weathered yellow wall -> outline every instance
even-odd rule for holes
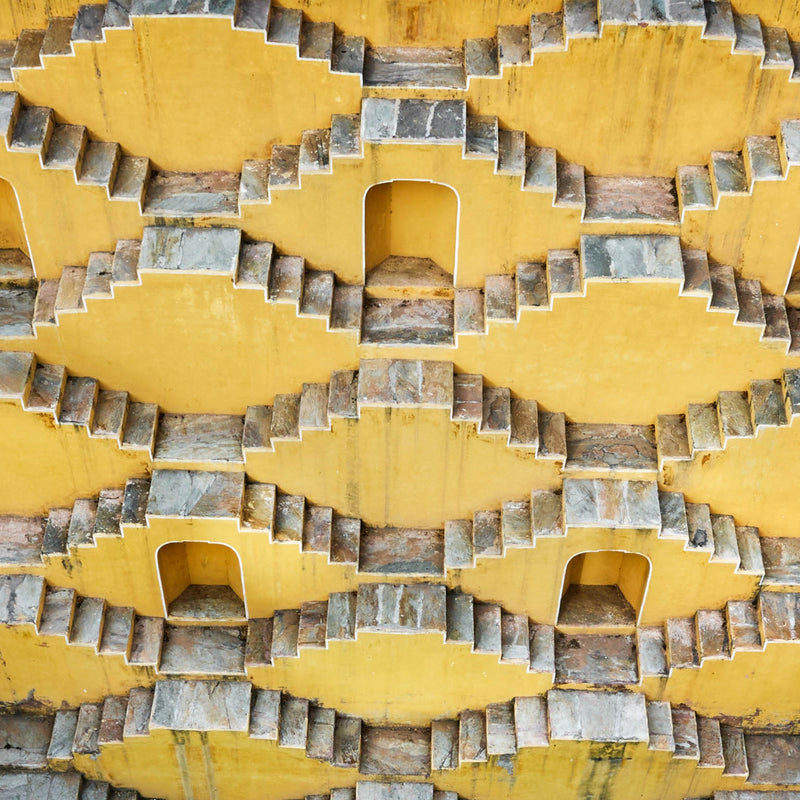
[[[263,32],[233,30],[229,19],[191,18],[176,20],[165,17],[136,19],[133,30],[108,30],[106,43],[75,42],[75,57],[50,58],[45,69],[25,71],[16,84],[28,104],[54,107],[61,122],[86,125],[92,138],[119,142],[127,153],[149,157],[157,168],[184,171],[230,170],[238,172],[245,158],[269,158],[269,145],[279,142],[299,144],[302,129],[329,127],[331,114],[357,112],[361,93],[358,75],[331,74],[328,62],[297,59],[296,47],[265,44]]]
[[[653,424],[658,414],[684,413],[688,404],[714,401],[721,390],[746,390],[753,379],[779,377],[784,367],[800,365],[799,357],[786,357],[778,346],[760,343],[758,329],[733,324],[733,314],[706,312],[707,300],[679,296],[676,284],[588,284],[587,297],[557,298],[552,311],[523,311],[519,324],[491,323],[488,335],[460,337],[458,349],[358,346],[355,333],[327,332],[324,320],[297,317],[293,306],[266,303],[262,291],[233,289],[229,278],[146,274],[141,287],[116,287],[114,300],[88,299],[88,313],[61,315],[58,327],[39,327],[37,340],[1,340],[0,349],[30,349],[45,363],[67,364],[72,374],[96,377],[103,387],[128,391],[134,399],[156,403],[168,412],[243,413],[247,405],[272,404],[275,394],[301,391],[303,382],[327,382],[335,369],[357,369],[360,359],[379,357],[453,359],[456,371],[483,375],[487,385],[509,386],[516,396],[537,400],[544,409],[565,412],[573,421]]]
[[[800,462],[797,457],[800,426],[796,420],[790,428],[764,428],[754,440],[730,440],[724,451],[706,454],[691,462],[675,462],[664,469],[663,481],[669,488],[685,492],[687,500],[708,503],[714,512],[733,514],[738,525],[758,525],[764,535],[793,537],[800,536],[800,529],[797,524],[798,504],[797,486],[800,479]]]

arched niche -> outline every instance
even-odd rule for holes
[[[452,286],[455,272],[458,228],[458,198],[454,190],[447,185],[423,180],[396,180],[372,185],[366,192],[364,203],[364,257],[365,281],[368,285],[387,268],[387,259],[396,271],[399,261],[405,260],[409,269],[413,269],[413,260],[417,261],[418,278],[425,287],[433,280]],[[421,263],[428,260],[434,263],[436,271],[428,264]]]
[[[16,193],[10,182],[0,178],[0,280],[14,280],[32,278],[33,274],[28,246]]]
[[[572,557],[566,566],[557,620],[558,626],[573,628],[612,628],[629,629],[637,624],[644,601],[650,573],[650,561],[641,554],[612,550],[581,552]]]
[[[166,616],[178,619],[223,621],[228,620],[239,620],[247,618],[241,564],[238,554],[229,546],[216,543],[197,541],[177,541],[162,545],[157,551],[157,566]]]

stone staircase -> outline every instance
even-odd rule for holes
[[[694,762],[697,767],[713,767],[744,785],[796,785],[800,780],[790,755],[800,752],[799,736],[747,730],[738,725],[698,715],[690,708],[645,699],[643,695],[612,691],[550,690],[545,696],[517,697],[512,702],[491,704],[484,710],[465,710],[455,719],[436,720],[423,729],[372,725],[278,691],[254,689],[248,681],[224,681],[159,680],[153,689],[133,689],[127,697],[107,697],[103,703],[84,703],[79,709],[59,710],[53,717],[12,713],[0,716],[0,728],[6,741],[2,759],[18,768],[41,769],[49,765],[64,768],[87,757],[101,760],[104,752],[161,731],[236,732],[278,747],[304,751],[307,757],[366,775],[428,776],[501,755],[512,757],[526,748],[547,748],[564,741],[612,742],[670,754],[672,758]],[[788,753],[781,775],[758,757],[779,742]]]
[[[122,657],[140,683],[152,676],[238,677],[275,665],[278,660],[301,658],[305,650],[327,649],[331,642],[356,641],[360,634],[437,635],[445,645],[468,646],[471,653],[495,655],[499,664],[515,664],[543,677],[549,686],[638,686],[648,678],[668,680],[676,670],[700,670],[707,661],[728,660],[743,652],[761,652],[772,643],[794,643],[800,640],[800,592],[758,590],[755,600],[729,600],[723,609],[700,609],[693,617],[668,619],[663,626],[632,626],[632,632],[592,632],[589,626],[542,624],[441,584],[361,583],[356,591],[331,593],[328,600],[306,602],[298,609],[279,609],[272,617],[248,620],[246,624],[185,625],[138,615],[133,608],[107,605],[102,598],[82,597],[72,589],[49,586],[43,577],[22,574],[0,575],[0,624],[8,628],[32,627],[42,641],[58,636],[77,648],[88,648],[100,657]]]
[[[146,800],[136,790],[130,789],[115,788],[105,781],[97,781],[86,778],[79,772],[70,770],[64,771],[37,769],[18,769],[0,768],[0,791],[5,800]]]
[[[358,75],[365,86],[465,90],[472,78],[499,78],[507,66],[531,65],[537,54],[567,51],[573,39],[599,38],[607,26],[663,25],[701,27],[703,39],[730,41],[733,54],[746,54],[758,59],[759,68],[787,70],[789,81],[797,81],[800,70],[800,44],[791,40],[786,29],[763,26],[757,15],[736,13],[728,0],[665,4],[640,4],[630,0],[566,0],[558,11],[532,14],[528,25],[499,25],[495,37],[468,39],[456,47],[372,47],[361,37],[342,34],[332,22],[313,22],[299,9],[284,8],[269,0],[226,0],[211,7],[140,0],[125,0],[113,3],[81,6],[75,18],[54,17],[46,30],[22,30],[17,40],[0,42],[0,81],[14,82],[22,70],[43,69],[51,58],[74,55],[73,42],[105,42],[105,30],[131,28],[134,18],[142,16],[200,16],[229,18],[234,29],[262,33],[266,44],[293,46],[299,58],[327,61],[332,72]]]
[[[550,250],[545,261],[519,261],[514,274],[488,274],[483,288],[454,288],[450,299],[435,298],[388,299],[374,296],[375,287],[342,283],[332,271],[311,269],[301,256],[279,254],[271,241],[247,241],[236,228],[199,229],[162,226],[145,228],[142,240],[120,240],[114,252],[92,252],[86,267],[66,266],[58,279],[37,281],[31,273],[30,263],[20,251],[3,251],[0,278],[0,339],[24,339],[37,336],[39,327],[59,325],[63,315],[87,312],[90,300],[113,299],[116,286],[141,285],[143,273],[229,275],[235,288],[264,291],[264,302],[294,305],[298,316],[325,319],[327,331],[355,333],[360,344],[455,347],[462,335],[487,335],[496,324],[518,323],[524,313],[552,310],[556,298],[584,297],[591,283],[622,282],[676,283],[680,296],[706,298],[708,311],[732,314],[734,325],[759,329],[761,343],[795,356],[800,354],[800,311],[781,296],[768,293],[758,280],[742,278],[732,267],[713,262],[703,250],[683,248],[678,237],[657,235],[582,235],[579,250]]]
[[[310,129],[301,133],[300,144],[273,144],[269,158],[244,160],[241,172],[188,173],[154,170],[149,158],[123,154],[119,143],[90,140],[85,126],[56,123],[53,108],[25,105],[17,92],[0,92],[0,126],[8,151],[37,154],[41,168],[72,171],[76,183],[103,187],[110,200],[135,202],[142,216],[169,218],[220,217],[240,218],[243,207],[271,203],[273,191],[301,189],[303,175],[332,173],[334,159],[363,158],[363,144],[416,143],[462,145],[464,159],[490,161],[496,175],[519,176],[521,190],[552,194],[553,206],[578,210],[583,223],[654,223],[680,226],[687,212],[714,211],[724,196],[751,195],[757,182],[787,179],[790,168],[800,163],[800,120],[783,120],[777,136],[748,136],[739,151],[713,151],[707,165],[680,165],[674,178],[651,176],[615,176],[587,175],[583,166],[561,160],[555,148],[532,145],[525,131],[504,129],[497,117],[471,114],[464,100],[439,100],[363,98],[360,113],[333,115],[330,129]]]
[[[116,0],[107,4],[82,5],[74,18],[52,17],[46,30],[22,30],[17,40],[0,43],[0,82],[14,82],[21,70],[44,69],[51,58],[74,55],[73,43],[106,41],[105,31],[132,28],[136,16],[198,16],[230,18],[233,27],[238,30],[261,33],[266,44],[295,46],[300,59],[328,61],[331,72],[361,75],[363,68],[365,41],[363,37],[346,35],[336,29],[333,23],[316,23],[307,18],[301,10],[280,7],[265,0],[224,0],[211,6],[168,2],[156,3],[145,0]]]
[[[102,539],[124,536],[127,530],[149,526],[151,519],[236,519],[238,530],[267,535],[273,544],[294,544],[304,552],[325,554],[330,564],[353,564],[360,575],[445,576],[449,571],[473,568],[483,560],[503,558],[510,550],[534,548],[538,539],[561,538],[585,528],[653,530],[659,538],[682,541],[686,552],[700,554],[709,561],[729,564],[735,573],[757,576],[773,586],[800,585],[800,549],[791,540],[760,536],[757,528],[736,525],[730,515],[712,514],[707,504],[687,502],[680,492],[660,491],[655,482],[618,480],[565,478],[562,490],[532,490],[530,499],[505,501],[499,509],[477,510],[471,519],[445,521],[443,528],[420,529],[373,526],[357,518],[339,516],[331,507],[311,504],[303,496],[284,493],[276,485],[248,481],[243,473],[155,469],[151,478],[128,479],[124,490],[105,489],[95,498],[78,499],[72,508],[53,508],[46,517],[0,516],[1,566],[5,569],[38,567],[50,559],[79,557],[81,548],[95,548]]]
[[[18,402],[25,411],[52,416],[57,424],[84,427],[89,437],[114,440],[120,449],[147,452],[154,464],[246,463],[248,453],[273,451],[276,443],[302,440],[305,431],[331,431],[333,419],[359,419],[363,407],[416,407],[449,411],[452,424],[476,424],[478,435],[503,436],[508,448],[521,448],[546,461],[562,462],[565,470],[622,473],[657,473],[667,461],[692,460],[698,453],[723,449],[728,439],[753,437],[766,427],[787,427],[800,412],[800,369],[785,370],[782,378],[751,381],[750,392],[721,392],[717,403],[690,405],[686,415],[659,415],[655,425],[636,425],[571,422],[562,413],[545,411],[533,400],[512,397],[509,388],[485,386],[480,375],[453,373],[453,362],[377,359],[362,359],[359,370],[335,370],[329,383],[304,383],[302,392],[276,395],[273,405],[248,406],[245,415],[179,414],[160,412],[157,405],[133,402],[126,391],[100,390],[97,379],[68,376],[65,367],[38,363],[33,353],[4,351],[0,353],[0,401]]]

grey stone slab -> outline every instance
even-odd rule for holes
[[[732,651],[758,651],[763,649],[759,623],[759,616],[753,601],[729,601],[726,605],[728,628]]]
[[[422,361],[377,359],[366,359],[361,361],[358,377],[358,401],[360,405],[421,406],[451,409],[453,400],[453,381],[452,362]]]
[[[345,330],[353,332],[360,332],[362,323],[363,303],[363,290],[361,286],[353,285],[336,284],[334,287],[331,314],[329,322],[329,330]]]
[[[331,71],[348,74],[362,74],[366,45],[364,37],[355,35],[349,36],[339,32],[335,32],[331,60]]]
[[[624,425],[581,423],[570,423],[566,428],[567,452],[567,467],[579,469],[598,469],[628,471],[656,471],[658,466],[654,427],[645,425]]]
[[[567,478],[563,484],[565,516],[566,525],[571,526],[649,528],[657,529],[661,528],[661,516],[656,483],[647,481],[625,481],[601,479],[589,480]]]
[[[538,428],[538,405],[536,401],[517,398],[511,398],[511,413],[509,446],[528,448],[535,452],[538,448],[539,443]]]
[[[98,745],[116,743],[121,744],[123,740],[123,733],[128,703],[128,697],[109,696],[103,701],[102,714],[98,738]]]
[[[359,588],[357,597],[356,622],[358,630],[387,633],[404,633],[427,632],[446,633],[446,588],[442,585],[416,584],[415,585],[377,584],[362,584]]]
[[[717,451],[722,449],[722,445],[719,418],[715,404],[689,404],[686,416],[687,425],[692,451]]]
[[[281,44],[294,45],[299,44],[303,15],[300,9],[287,8],[272,6],[270,12],[268,34],[268,41]]]
[[[307,270],[304,276],[303,289],[299,312],[303,316],[314,316],[329,320],[332,307],[335,281],[334,273],[315,270]]]
[[[550,307],[550,303],[547,286],[547,276],[545,264],[538,262],[519,262],[517,266],[516,282],[517,296],[517,304],[519,308],[529,308],[546,309]]]
[[[688,530],[688,546],[695,549],[701,549],[710,552],[714,551],[713,530],[709,508],[706,504],[686,503],[686,510]]]
[[[256,689],[252,696],[252,705],[250,715],[250,725],[249,734],[251,738],[262,739],[277,741],[281,698],[281,692],[276,690]]]
[[[349,518],[334,516],[331,534],[330,554],[329,559],[330,563],[357,564],[359,559],[359,554],[361,530],[361,521],[356,518]]]
[[[134,687],[129,694],[125,722],[123,731],[124,739],[145,736],[149,735],[149,724],[154,698],[154,689]]]
[[[314,22],[310,20],[304,19],[301,28],[299,50],[300,58],[329,61],[332,54],[334,31],[334,24],[330,22]]]
[[[32,106],[21,106],[13,130],[10,145],[10,150],[35,151],[33,152],[46,150],[53,127],[53,112],[51,108]]]
[[[583,235],[581,239],[581,255],[584,279],[606,278],[613,280],[669,280],[682,281],[684,276],[679,237],[667,236],[591,236]]]
[[[458,721],[446,719],[431,721],[431,769],[436,771],[457,769],[458,765]]]
[[[152,451],[154,446],[156,429],[159,419],[158,405],[154,404],[131,402],[128,406],[126,421],[122,444],[123,448]]]
[[[334,757],[334,737],[337,718],[336,712],[332,709],[325,708],[312,704],[309,709],[308,731],[305,756],[330,763]]]
[[[269,202],[270,170],[270,160],[245,160],[242,165],[238,198],[240,205],[255,203],[264,203]]]
[[[471,288],[456,288],[454,299],[454,325],[456,334],[485,334],[485,301],[483,292],[479,289]]]
[[[645,699],[643,695],[609,691],[601,692],[552,689],[547,694],[548,714],[550,737],[554,740],[582,740],[606,742],[649,742]]]
[[[740,152],[728,151],[712,151],[710,168],[712,179],[719,194],[748,194],[748,183],[743,159]]]
[[[521,130],[499,130],[499,151],[496,166],[496,174],[524,176],[526,169],[526,133]]]
[[[297,636],[297,643],[299,648],[311,648],[324,649],[326,645],[326,627],[327,601],[309,601],[302,604],[300,614]]]
[[[271,406],[248,406],[246,410],[243,429],[242,446],[244,452],[257,451],[272,451],[271,430],[273,411]]]
[[[547,260],[547,268],[549,292],[551,296],[560,296],[579,295],[583,293],[581,284],[580,261],[577,252],[573,250],[549,250]]]
[[[23,287],[15,286],[0,288],[0,337],[7,338],[28,337],[33,335],[33,320],[37,288],[33,285]]]
[[[155,446],[155,457],[156,461],[177,462],[216,462],[243,463],[242,442],[244,421],[242,416],[228,415],[196,414],[162,414],[159,420]]]
[[[677,173],[677,187],[682,210],[711,209],[715,206],[709,170],[706,166],[679,166]]]
[[[583,165],[559,161],[556,170],[556,190],[555,205],[570,208],[585,209],[586,203],[585,180],[585,169]]]
[[[730,725],[720,724],[720,731],[725,767],[723,771],[723,775],[742,777],[746,778],[749,774],[746,755],[744,734],[741,728]]]
[[[25,404],[25,408],[35,411],[49,412],[57,416],[61,399],[67,376],[65,367],[60,365],[37,364],[35,370],[29,396]]]
[[[663,701],[647,701],[647,718],[649,733],[649,749],[670,752],[674,752],[675,746],[672,723],[672,717],[670,703]]]
[[[697,641],[698,655],[701,660],[708,658],[715,659],[730,657],[725,616],[724,611],[700,609],[696,614]]]
[[[698,667],[700,663],[697,645],[697,635],[694,620],[690,618],[671,618],[666,621],[665,632],[668,659],[670,668],[687,668]]]
[[[759,606],[762,636],[765,642],[774,641],[793,641],[800,638],[800,593],[762,591],[759,597]]]
[[[599,3],[599,19],[601,24],[634,24],[638,22],[640,17],[637,0],[602,0]]]
[[[111,193],[112,199],[120,199],[133,200],[142,205],[145,192],[149,182],[151,173],[151,165],[148,158],[124,155],[120,157]]]
[[[456,373],[453,377],[453,389],[454,395],[452,416],[453,420],[459,420],[475,422],[481,422],[483,414],[483,379],[481,375],[475,374]]]
[[[296,145],[273,145],[271,153],[268,182],[269,188],[282,188],[286,189],[299,188],[300,184],[300,147]]]
[[[474,652],[502,654],[502,609],[498,604],[473,602],[474,628]]]
[[[547,625],[540,625],[529,623],[530,637],[530,659],[529,672],[554,675],[555,667],[555,660],[554,627]]]
[[[0,775],[0,792],[6,800],[27,800],[43,798],[50,800],[77,800],[83,779],[79,772],[32,772],[13,770],[5,770]]]
[[[555,148],[528,147],[527,160],[523,186],[524,190],[550,193],[555,193],[557,189],[557,157]]]
[[[197,228],[145,227],[143,234],[138,267],[138,271],[182,271],[235,276],[238,262],[241,240],[241,231],[233,228]]]
[[[683,295],[692,296],[711,297],[712,289],[707,252],[702,250],[692,249],[682,249],[683,266],[685,278],[682,291]]]
[[[498,121],[496,116],[488,116],[468,115],[467,120],[466,135],[464,151],[465,158],[486,158],[492,160],[496,158],[498,153]]]
[[[674,179],[645,176],[585,176],[586,207],[585,216],[586,221],[656,222],[664,224],[677,224],[680,220],[678,201]]]
[[[78,183],[83,184],[88,184],[105,187],[109,195],[113,185],[118,167],[121,153],[119,144],[111,142],[103,142],[89,141],[86,147],[79,174]]]
[[[245,667],[247,671],[252,667],[269,666],[273,664],[271,651],[272,645],[273,619],[269,618],[248,619],[245,652]]]
[[[699,747],[697,727],[697,717],[693,710],[683,707],[672,707],[672,714],[673,736],[675,745],[674,758],[699,760]]]
[[[682,494],[677,492],[659,492],[659,502],[661,514],[661,526],[660,537],[669,538],[688,539],[688,525],[685,502]]]
[[[462,89],[466,87],[466,76],[464,70],[464,57],[462,48],[434,47],[367,47],[364,55],[363,72],[364,86],[396,86],[426,88],[441,88]]]
[[[79,708],[77,724],[72,748],[74,753],[80,755],[91,755],[95,756],[99,754],[99,733],[102,714],[102,704],[83,703]]]
[[[502,557],[504,551],[503,544],[501,518],[501,511],[479,511],[474,513],[472,530],[473,540],[474,557]]]
[[[68,588],[47,587],[41,618],[37,631],[42,635],[58,635],[68,639],[75,608],[76,594],[75,590]]]
[[[780,140],[782,144],[784,156],[788,165],[795,165],[800,163],[800,120],[782,120],[780,124]]]
[[[380,528],[365,526],[360,540],[359,563],[359,571],[365,573],[421,575],[442,575],[444,571],[444,531],[434,529],[416,529],[385,527]]]
[[[2,516],[0,520],[0,565],[34,566],[41,565],[42,546],[45,538],[46,520],[41,517]]]
[[[602,686],[632,685],[638,682],[637,652],[634,637],[626,635],[569,634],[557,633],[555,637],[556,684],[584,684]]]
[[[501,522],[503,543],[506,548],[527,547],[533,546],[532,533],[531,510],[530,501],[508,501],[503,504]]]
[[[280,658],[295,658],[299,656],[298,644],[300,613],[298,609],[284,609],[275,611],[273,620],[272,656]]]
[[[562,11],[555,12],[537,13],[532,14],[530,20],[530,45],[532,54],[539,51],[564,50],[564,23]]]
[[[487,320],[502,321],[516,321],[517,317],[516,304],[516,291],[514,277],[510,275],[488,275],[485,280],[485,302],[486,306],[485,315]]]
[[[745,146],[748,159],[750,180],[780,180],[783,176],[778,143],[776,137],[766,136],[750,136],[745,139]],[[786,45],[789,56],[789,63],[793,64],[787,38]],[[782,29],[766,29],[770,30],[780,30],[783,36],[787,36],[786,31]]]
[[[446,620],[447,624],[446,637],[447,642],[473,644],[475,640],[474,609],[474,600],[472,596],[458,591],[448,591],[446,601]]]
[[[327,619],[326,640],[351,640],[355,638],[356,632],[356,616],[357,596],[355,592],[344,592],[329,594]]]
[[[363,727],[361,762],[359,768],[360,774],[391,776],[395,775],[428,777],[431,769],[431,728],[367,726]]]
[[[484,762],[488,760],[486,735],[486,718],[484,712],[476,710],[462,711],[459,717],[459,762]]]
[[[501,65],[514,65],[529,64],[531,59],[530,40],[530,25],[507,25],[498,27],[497,33],[498,47],[498,57]]]
[[[56,712],[51,736],[47,752],[47,761],[72,761],[72,747],[78,720],[78,712],[75,708],[66,710],[60,710]]]
[[[529,640],[530,642],[529,621],[526,616],[502,612],[501,621],[501,638],[502,642],[501,661],[506,662],[518,662],[529,666],[530,660]]]
[[[663,626],[655,626],[651,627],[641,627],[637,629],[639,666],[641,677],[648,677],[653,676],[660,677],[666,677],[669,673],[669,666],[667,662],[665,637]]]
[[[534,541],[537,536],[563,536],[565,532],[564,523],[562,493],[545,490],[534,490],[531,494],[531,508],[532,530]]]
[[[70,644],[82,645],[92,647],[97,650],[99,647],[104,623],[105,601],[100,598],[79,597],[76,602],[73,620],[69,638]]]
[[[782,426],[787,424],[786,413],[783,396],[783,390],[780,380],[765,379],[752,381],[750,385],[750,399],[753,423],[757,428],[771,426]]]
[[[127,656],[130,650],[135,620],[135,613],[133,607],[120,607],[112,606],[107,608],[105,616],[102,635],[99,650],[100,654],[114,654]]]
[[[311,506],[307,505],[303,527],[302,540],[302,548],[304,552],[330,553],[331,539],[333,524],[333,511],[331,507]]]
[[[497,43],[495,39],[486,38],[465,39],[464,46],[465,69],[468,76],[491,77],[499,75],[500,69]]]
[[[38,623],[43,602],[45,587],[45,583],[42,577],[30,575],[2,575],[0,579],[0,622],[7,625],[28,624],[34,625]]]
[[[35,358],[33,354],[28,352],[7,352],[0,352],[0,399],[17,399],[22,400],[26,399],[33,378],[35,366]]]
[[[266,290],[268,286],[269,273],[275,250],[272,242],[263,241],[247,242],[242,244],[236,281],[237,286],[255,287]]]
[[[362,151],[360,133],[360,115],[333,115],[331,123],[330,153],[331,157],[355,157],[360,155]]]
[[[717,405],[722,433],[725,438],[745,438],[754,436],[747,394],[742,392],[725,391],[718,394]]]
[[[514,723],[514,707],[512,702],[506,703],[496,703],[488,705],[486,711],[487,733],[487,754],[491,756],[502,755],[516,755],[517,747],[516,735]]]
[[[793,586],[800,585],[800,540],[793,538],[764,537],[756,541],[763,559],[763,568],[765,576],[762,583],[766,584]]]
[[[309,715],[309,701],[301,698],[297,698],[284,693],[281,699],[278,740],[279,746],[306,750]]]
[[[455,323],[453,301],[448,299],[408,298],[376,298],[368,297],[364,300],[361,324],[362,340],[370,344],[449,345],[453,344]]]
[[[734,521],[732,516],[726,515],[711,515],[714,549],[713,560],[732,564],[738,567],[739,563],[739,555]]]
[[[46,756],[53,728],[53,717],[10,713],[0,717],[0,767],[18,767],[28,769],[47,767]]]
[[[758,16],[754,14],[741,14],[733,12],[734,29],[736,35],[734,47],[735,52],[765,53],[761,24]]]
[[[244,629],[237,627],[211,626],[188,626],[166,625],[164,631],[163,645],[159,669],[162,674],[183,675],[220,676],[244,675],[245,637]]]
[[[549,745],[546,702],[544,697],[517,697],[514,701],[514,713],[515,731],[517,748],[545,747]]]
[[[433,800],[434,790],[433,784],[414,782],[371,782],[359,781],[356,786],[355,800]]]
[[[245,482],[244,473],[207,472],[184,470],[154,470],[146,510],[147,516],[172,517],[184,518],[191,517],[224,517],[239,518],[242,512]]]
[[[151,729],[210,731],[234,731],[246,733],[249,729],[250,712],[252,688],[250,682],[238,681],[162,680],[156,682],[153,702],[149,725]]]

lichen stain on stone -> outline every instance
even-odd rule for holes
[[[496,757],[495,764],[506,772],[510,779],[513,779],[509,782],[512,787],[515,782],[514,768],[515,766],[515,759],[509,755],[500,755]]]

